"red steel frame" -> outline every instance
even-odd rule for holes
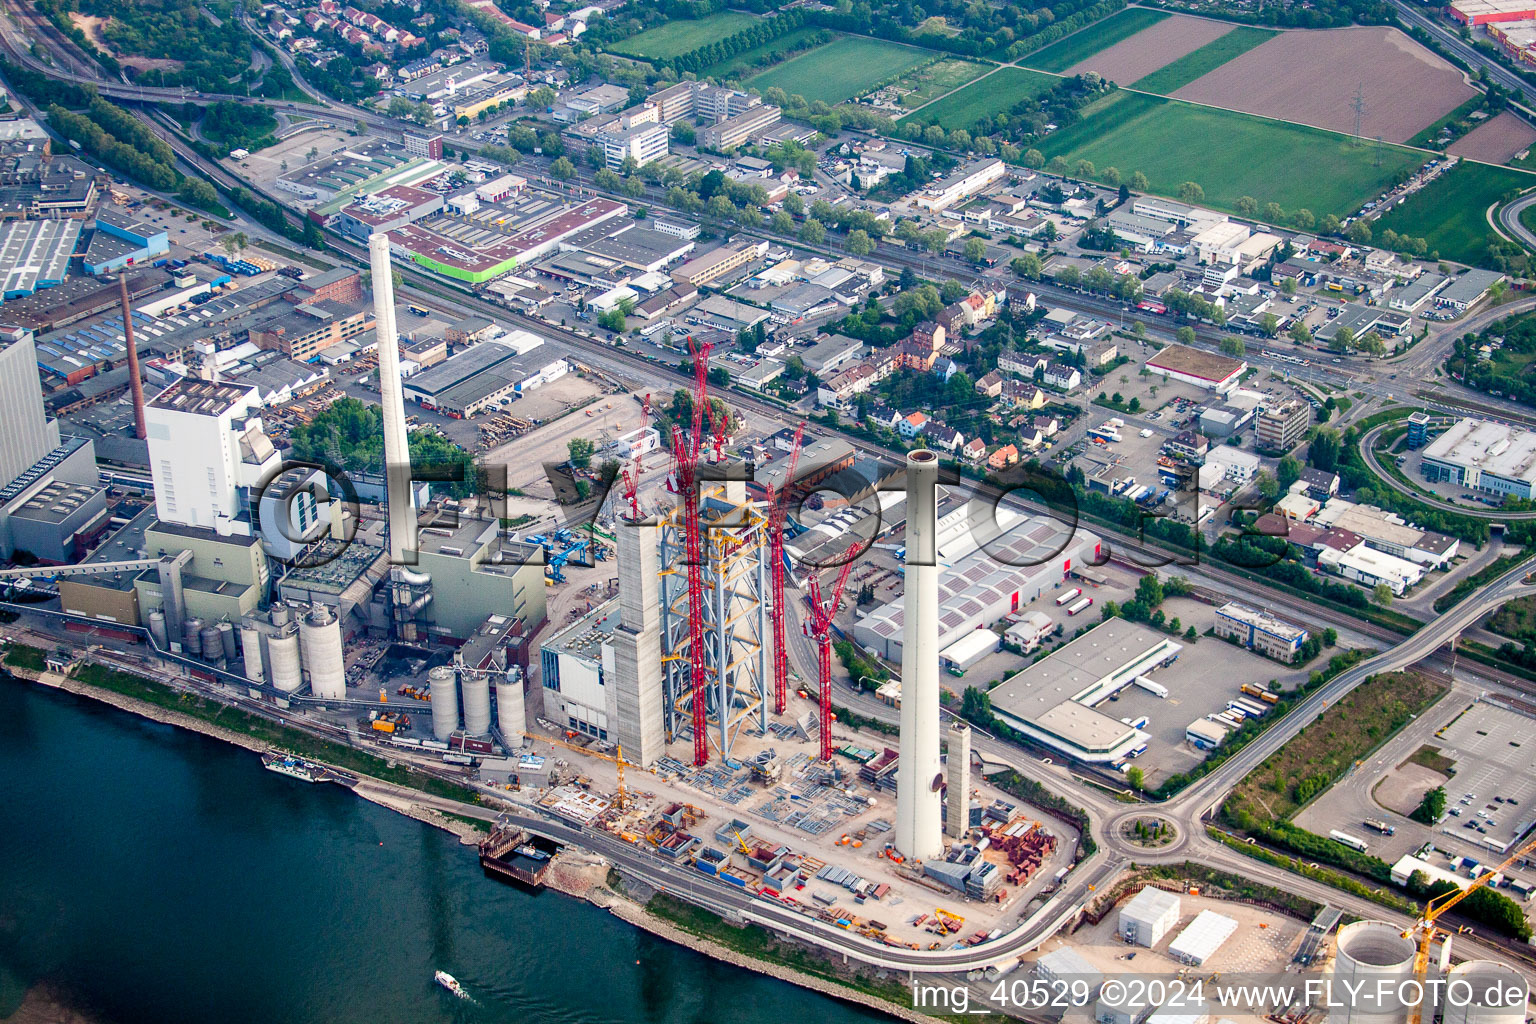
[[[820,759],[829,763],[832,758],[831,636],[830,631],[858,550],[857,541],[848,550],[834,588],[829,606],[823,606],[818,577],[813,573],[808,577],[811,605],[810,631],[818,646],[820,722]]]

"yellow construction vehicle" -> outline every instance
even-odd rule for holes
[[[617,770],[617,785],[614,806],[621,812],[629,807],[629,799],[625,788],[624,779],[625,764],[622,757],[622,746],[616,744],[615,751],[612,755],[547,736],[530,734],[531,738],[553,744],[583,755],[600,758],[614,763]]]
[[[1536,839],[1532,839],[1495,867],[1489,869],[1475,879],[1465,888],[1437,896],[1426,903],[1422,914],[1412,928],[1402,933],[1404,938],[1417,939],[1417,949],[1414,964],[1414,978],[1422,993],[1425,989],[1431,945],[1435,937],[1441,930],[1437,928],[1438,918],[1477,890],[1488,886],[1493,877],[1536,848]],[[1423,999],[1412,1008],[1409,1024],[1423,1024]]]
[[[734,835],[739,852],[746,856],[751,856],[752,851],[739,831],[735,831]]]

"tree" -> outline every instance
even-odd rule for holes
[[[1135,191],[1144,192],[1150,188],[1150,183],[1145,174],[1140,171],[1135,171],[1130,178],[1130,188]]]
[[[1301,467],[1298,461],[1292,456],[1288,454],[1280,459],[1276,472],[1279,485],[1281,489],[1287,489],[1301,477]]]
[[[1281,281],[1281,292],[1288,298],[1294,297],[1297,291],[1297,287],[1296,280],[1290,276]]]
[[[1372,591],[1372,600],[1378,605],[1385,608],[1390,606],[1394,596],[1392,588],[1389,584],[1383,582],[1375,585]]]
[[[562,156],[554,160],[550,166],[550,175],[558,180],[567,180],[574,176],[575,170],[573,163],[566,157]]]
[[[1179,343],[1183,345],[1192,345],[1196,339],[1196,333],[1192,327],[1186,325],[1177,329],[1176,334],[1176,338]]]
[[[1185,181],[1179,186],[1178,193],[1181,200],[1188,203],[1197,203],[1203,201],[1205,196],[1202,186],[1193,181]]]
[[[802,224],[800,235],[802,241],[810,245],[819,245],[824,243],[826,235],[825,229],[821,222],[813,218],[809,218]]]
[[[1432,826],[1438,823],[1445,812],[1446,806],[1446,790],[1442,785],[1427,791],[1424,795],[1419,805],[1410,815],[1412,819],[1421,823]]]
[[[1372,232],[1368,224],[1362,219],[1357,219],[1350,224],[1347,233],[1347,237],[1350,241],[1360,245],[1369,244],[1372,238]]]
[[[1308,460],[1313,467],[1326,472],[1337,471],[1341,449],[1340,434],[1335,430],[1324,428],[1317,431],[1309,447]]]
[[[963,256],[969,262],[976,265],[983,263],[986,258],[986,245],[980,238],[971,238],[966,240],[963,247]]]
[[[1257,488],[1262,496],[1270,501],[1278,497],[1280,488],[1277,479],[1267,471],[1262,470],[1254,476]]]
[[[1240,214],[1246,217],[1252,217],[1256,215],[1258,210],[1258,205],[1257,200],[1250,196],[1245,195],[1238,198],[1235,203],[1235,207]]]
[[[1245,355],[1246,347],[1243,340],[1235,336],[1226,336],[1221,339],[1219,346],[1221,352],[1233,358],[1241,358]]]
[[[1131,766],[1128,770],[1126,774],[1128,784],[1132,789],[1141,790],[1144,784],[1144,771],[1138,766]]]
[[[862,229],[855,229],[849,233],[846,244],[847,251],[857,256],[867,256],[874,250],[875,245],[868,232]]]
[[[580,437],[569,439],[567,446],[571,465],[579,469],[584,469],[590,466],[592,457],[596,449],[596,445],[592,440]]]
[[[1294,343],[1298,345],[1306,345],[1311,343],[1313,339],[1310,330],[1302,320],[1296,320],[1289,329],[1288,334]]]
[[[1045,159],[1042,153],[1038,149],[1030,148],[1025,151],[1023,158],[1023,163],[1028,167],[1035,169],[1041,168],[1045,164]]]

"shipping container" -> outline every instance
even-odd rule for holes
[[[1067,609],[1068,616],[1074,616],[1092,606],[1094,602],[1092,597],[1085,597],[1080,599]]]

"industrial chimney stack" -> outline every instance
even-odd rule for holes
[[[119,271],[120,299],[124,323],[130,390],[134,412],[136,439],[143,440],[147,439],[147,431],[145,413],[145,398],[127,285],[127,271]]]
[[[943,856],[941,805],[940,713],[938,663],[937,508],[938,456],[931,450],[920,449],[908,453],[906,469],[906,504],[907,512],[902,687],[896,824],[894,838],[896,849],[911,859],[928,860]]]
[[[370,263],[376,322],[377,352],[384,434],[384,452],[391,566],[401,566],[415,563],[418,522],[411,486],[409,452],[402,389],[389,242],[386,233],[373,233],[369,239]]]

